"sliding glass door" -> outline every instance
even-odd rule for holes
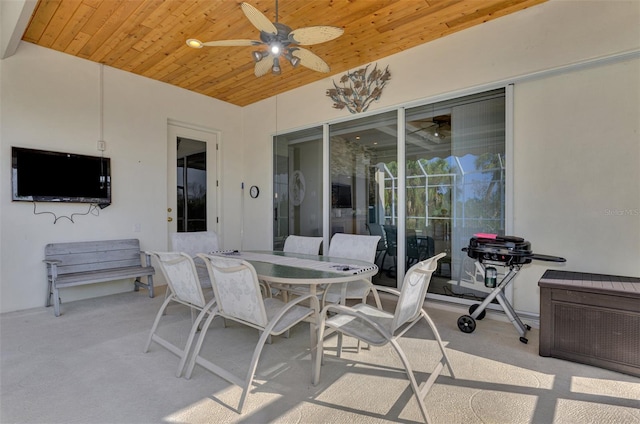
[[[328,234],[325,245],[334,233],[371,234],[381,236],[376,262],[381,270],[374,283],[398,287],[406,270],[413,264],[441,252],[448,255],[441,261],[429,290],[433,295],[477,301],[488,293],[478,276],[478,267],[462,250],[477,232],[505,234],[505,176],[506,160],[505,89],[490,91],[354,119],[278,136],[274,142],[274,248],[280,248],[287,234],[314,235]],[[323,175],[328,175],[329,188],[323,186]],[[329,161],[323,161],[326,147]],[[323,221],[329,230],[323,233]]]

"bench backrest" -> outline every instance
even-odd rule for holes
[[[137,266],[141,266],[141,258],[140,243],[138,239],[123,239],[119,240],[111,240],[46,244],[45,249],[45,260],[60,260],[57,269],[57,274],[61,275],[82,272],[104,270]]]

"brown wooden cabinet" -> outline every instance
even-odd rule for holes
[[[553,357],[596,366],[640,377],[640,278],[551,270],[547,270],[539,281],[540,293],[540,336],[539,355]]]

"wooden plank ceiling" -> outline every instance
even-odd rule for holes
[[[344,35],[332,41],[306,47],[332,66],[329,74],[316,72],[301,66],[294,69],[288,62],[282,60],[282,74],[256,77],[251,53],[257,47],[208,47],[193,49],[184,44],[187,38],[195,38],[205,41],[233,39],[259,39],[259,32],[248,20],[241,10],[241,0],[39,0],[22,40],[167,83],[237,105],[243,106],[333,75],[338,75],[396,53],[541,3],[547,0],[278,0],[278,21],[294,29],[317,25],[330,25],[344,28]],[[275,0],[246,0],[275,22]]]

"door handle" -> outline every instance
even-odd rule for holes
[[[168,217],[167,220],[168,222],[172,222],[173,220],[173,218],[172,217]]]

